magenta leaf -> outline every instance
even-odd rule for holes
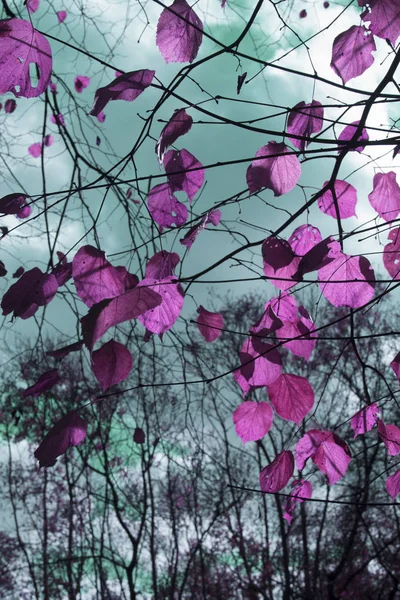
[[[33,315],[37,310],[39,306],[43,306],[49,303],[54,297],[57,291],[58,287],[57,281],[54,275],[43,274],[39,268],[35,267],[22,275],[19,280],[12,285],[4,295],[1,304],[3,311],[3,315],[9,315],[12,311],[14,317],[19,317],[26,319]]]
[[[145,326],[147,330],[160,336],[171,328],[179,316],[183,306],[184,300],[183,292],[180,284],[176,283],[176,277],[170,276],[159,280],[150,278],[146,278],[139,283],[136,289],[140,287],[144,287],[155,292],[162,298],[162,302],[155,307],[142,314],[138,317],[139,321]]]
[[[356,131],[358,127],[360,121],[356,121],[346,126],[339,136],[338,141],[345,142],[349,142],[353,138]],[[338,144],[339,152],[347,149],[350,151],[356,151],[360,153],[364,151],[365,145],[361,145],[355,148],[348,148],[347,143],[342,146]],[[357,142],[361,142],[368,141],[369,137],[366,129],[363,127],[361,134],[357,139]]]
[[[56,350],[46,352],[47,355],[54,358],[63,358],[69,354],[73,352],[79,351],[82,347],[84,342],[83,341],[79,341],[61,348]]]
[[[148,208],[155,222],[162,227],[172,227],[173,224],[180,226],[186,222],[188,215],[188,211],[185,205],[178,201],[174,195],[168,183],[164,183],[156,186],[151,189],[148,195]]]
[[[249,329],[250,333],[254,333],[260,336],[267,336],[275,331],[283,325],[282,321],[277,317],[271,306],[271,301],[268,301],[265,305],[263,314],[259,320]]]
[[[376,423],[379,412],[378,404],[374,403],[367,406],[359,411],[352,417],[350,422],[352,428],[354,432],[354,438],[369,431],[373,428]]]
[[[386,487],[387,491],[393,499],[394,501],[396,497],[396,496],[400,494],[400,468],[397,472],[390,476],[386,479]]]
[[[185,0],[175,0],[171,6],[163,10],[158,21],[157,28],[156,44],[166,62],[192,62],[196,57],[202,41],[202,34],[203,26],[202,22],[193,10]]]
[[[23,397],[26,397],[30,395],[37,397],[41,394],[50,389],[60,381],[60,378],[56,368],[49,371],[41,375],[36,383],[26,389],[23,393]]]
[[[368,303],[374,297],[375,277],[374,272],[369,261],[364,256],[351,256],[343,254],[318,271],[318,275],[319,283],[322,294],[331,304],[338,307],[345,306],[352,308],[358,308]]]
[[[145,277],[152,279],[163,279],[174,275],[174,271],[180,260],[179,254],[175,253],[170,253],[164,250],[162,250],[154,255],[148,262],[146,266]]]
[[[295,507],[299,502],[299,504],[312,497],[312,485],[309,481],[301,480],[294,480],[292,484],[294,488],[290,494],[285,507],[285,511],[283,517],[289,524],[291,524],[293,517]]]
[[[301,338],[288,341],[285,340],[284,347],[291,351],[294,355],[301,357],[308,361],[309,360],[317,342],[317,336],[314,325],[311,320],[304,317],[300,317],[296,321],[288,322],[284,322],[282,327],[276,330],[276,335],[278,340],[283,340],[302,336]]]
[[[89,308],[105,299],[113,298],[119,296],[125,292],[125,285],[117,269],[106,260],[104,252],[90,245],[87,245],[80,248],[76,254],[72,262],[72,274],[78,295],[85,303]]]
[[[400,352],[399,352],[390,364],[390,366],[393,370],[396,376],[400,383]]]
[[[289,244],[295,255],[300,256],[304,256],[308,252],[315,246],[322,241],[322,237],[319,229],[309,224],[305,224],[300,226],[295,229],[288,240]]]
[[[217,209],[209,212],[206,216],[202,217],[201,221],[196,225],[190,228],[183,238],[179,240],[181,244],[186,246],[187,250],[190,250],[199,233],[206,228],[207,224],[210,223],[216,227],[220,222],[221,216],[221,212]]]
[[[5,110],[6,113],[10,114],[14,112],[17,106],[15,99],[7,99],[4,106]]]
[[[198,326],[199,331],[204,338],[208,342],[212,342],[219,338],[221,334],[221,330],[224,325],[223,316],[219,313],[211,312],[207,310],[200,304],[198,311],[199,315],[196,322]]]
[[[133,441],[137,444],[144,444],[145,442],[145,433],[142,428],[136,427],[133,436]]]
[[[294,459],[291,451],[283,451],[276,457],[272,463],[263,468],[260,474],[260,487],[262,491],[272,493],[278,492],[286,486],[294,471]]]
[[[156,145],[156,151],[160,164],[163,164],[164,155],[167,148],[171,145],[181,136],[189,132],[192,126],[193,121],[191,116],[187,114],[185,110],[181,109],[182,110],[176,110],[171,118],[162,131]]]
[[[117,384],[127,379],[131,371],[133,362],[131,353],[124,345],[114,340],[111,340],[103,345],[97,350],[93,352],[91,357],[92,363],[92,370],[100,384],[103,391],[105,391],[112,386]]]
[[[0,20],[0,94],[11,92],[17,97],[33,98],[38,96],[44,92],[49,84],[52,67],[52,55],[50,46],[46,38],[32,27],[30,22],[20,19]],[[36,65],[39,70],[39,76],[36,86],[32,86],[30,74],[31,65]]]
[[[74,80],[74,87],[76,92],[81,93],[82,93],[85,88],[89,86],[90,82],[90,78],[86,76],[76,76]]]
[[[247,182],[250,193],[254,193],[265,187],[272,190],[275,196],[279,196],[289,192],[296,186],[301,174],[301,166],[298,159],[284,144],[272,141],[257,151],[256,157],[264,157],[254,160],[247,170]]]
[[[40,1],[41,0],[27,0],[26,4],[28,12],[31,13],[33,13],[37,11],[39,7]]]
[[[266,239],[262,245],[263,267],[264,274],[269,278],[275,287],[285,291],[297,284],[291,277],[297,272],[300,258],[295,256],[293,251],[287,241],[282,239],[270,236]]]
[[[287,130],[290,136],[292,134],[309,138],[314,133],[320,132],[323,126],[323,108],[320,102],[313,100],[310,104],[306,104],[304,101],[299,102],[289,113]],[[303,152],[310,142],[310,140],[303,140],[289,137],[294,146]]]
[[[326,266],[338,257],[342,255],[340,245],[332,236],[330,236],[323,240],[310,249],[301,259],[296,273],[293,277],[297,280],[302,280],[304,274],[318,270]]]
[[[309,430],[299,441],[296,446],[296,464],[298,469],[302,470],[307,460],[311,458],[316,466],[328,477],[328,483],[331,485],[337,482],[345,475],[348,466],[351,460],[351,453],[346,443],[338,436],[328,431],[316,430]]]
[[[241,439],[243,443],[260,440],[266,435],[272,426],[273,418],[273,411],[269,404],[265,402],[261,402],[245,401],[233,412],[233,420],[237,434]]]
[[[93,116],[99,117],[101,112],[110,101],[118,100],[133,101],[152,83],[155,71],[145,69],[123,74],[104,87],[97,89],[95,93],[95,99],[94,104],[89,114]]]
[[[19,218],[26,218],[30,216],[31,212],[31,207],[27,205],[26,201],[28,197],[24,194],[20,193],[12,193],[14,194],[9,194],[0,199],[0,212],[4,214],[15,215]]]
[[[58,11],[57,14],[58,22],[60,23],[64,22],[67,17],[67,12],[63,10],[64,11]]]
[[[81,319],[82,331],[84,342],[91,352],[95,344],[110,327],[132,319],[136,318],[161,304],[162,300],[161,296],[150,288],[136,286],[135,288],[111,300],[105,300],[91,307],[88,314]]]
[[[281,374],[273,383],[267,386],[267,390],[269,398],[275,410],[280,417],[286,420],[293,421],[298,425],[311,410],[314,403],[314,392],[310,383],[303,377],[290,374]]]
[[[60,113],[56,113],[58,114],[52,114],[50,118],[50,121],[54,124],[56,124],[60,126],[65,126],[65,121],[63,115]]]
[[[384,265],[387,270],[393,279],[399,279],[400,267],[400,228],[396,228],[389,231],[388,239],[392,241],[384,247],[383,258]]]
[[[34,453],[35,458],[39,460],[40,467],[49,467],[55,465],[57,457],[62,456],[70,446],[77,446],[85,439],[87,431],[87,423],[75,412],[70,412],[59,420],[47,434],[39,446]]]
[[[400,453],[400,428],[395,425],[391,424],[387,425],[381,419],[378,424],[378,432],[382,440],[385,445],[390,456],[394,456]]]
[[[396,176],[395,172],[391,171],[387,173],[376,173],[373,180],[373,190],[368,197],[371,205],[376,211],[385,221],[390,222],[398,217],[400,213],[400,188],[396,180]]]
[[[136,275],[129,272],[127,270],[124,266],[116,266],[115,268],[119,275],[123,284],[125,292],[136,287],[139,281],[139,279]]]
[[[374,58],[371,53],[377,49],[372,34],[368,34],[367,30],[362,26],[353,25],[347,31],[343,32],[336,37],[333,43],[331,64],[330,65],[335,72],[342,80],[344,84],[351,79],[357,77],[363,73],[374,63]]]
[[[366,6],[365,10],[361,15],[361,19],[366,22],[370,22],[369,29],[373,35],[383,39],[389,39],[394,46],[400,33],[400,7],[397,0],[358,0],[359,6]]]
[[[329,188],[318,200],[318,206],[322,212],[336,219],[338,217],[335,205],[334,198],[336,198],[339,211],[339,218],[344,219],[356,216],[355,208],[357,203],[357,190],[350,184],[341,180],[336,180],[334,184],[334,195]],[[328,182],[325,182],[323,186],[324,188]]]
[[[204,183],[204,170],[201,164],[191,153],[184,149],[179,151],[170,150],[166,153],[163,160],[166,173],[168,178],[168,182],[172,191],[184,191],[188,196],[191,202],[198,191]],[[191,169],[196,169],[198,170],[186,172]]]
[[[273,345],[264,343],[259,338],[251,337],[244,342],[240,351],[240,360],[242,367],[234,372],[234,378],[241,388],[244,396],[251,390],[271,384],[278,378],[282,370],[280,353]]]
[[[30,155],[34,158],[38,158],[42,154],[43,146],[42,142],[36,142],[28,147],[28,151]]]

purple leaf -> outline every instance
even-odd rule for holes
[[[240,361],[242,365],[240,369],[233,371],[234,378],[241,388],[244,396],[251,390],[271,384],[280,376],[282,370],[280,353],[273,345],[264,343],[256,337],[249,337],[243,344],[240,351]]]
[[[341,180],[336,180],[334,184],[334,191],[339,211],[339,218],[344,219],[356,216],[355,208],[357,203],[357,190],[350,184]],[[324,213],[336,219],[337,219],[337,214],[334,200],[334,196],[331,190],[328,188],[318,200],[318,208]],[[325,182],[323,186],[324,188],[329,182]]]
[[[352,308],[358,308],[369,302],[374,297],[375,279],[374,272],[369,261],[364,256],[351,256],[343,254],[318,271],[318,277],[321,291],[325,298],[333,305],[337,307],[344,306]]]
[[[72,274],[78,295],[85,303],[89,308],[105,299],[113,298],[119,296],[125,292],[125,285],[118,271],[106,260],[104,252],[90,245],[82,246],[76,254],[72,262]]]
[[[184,301],[183,292],[180,284],[176,283],[176,277],[170,276],[159,280],[150,278],[146,278],[139,283],[136,289],[143,287],[155,292],[162,298],[162,302],[155,307],[144,313],[138,317],[139,321],[151,332],[155,334],[161,335],[171,328],[179,316],[183,306]]]
[[[135,288],[111,300],[105,300],[91,307],[88,314],[81,319],[82,331],[84,342],[91,352],[95,344],[110,327],[135,318],[149,310],[154,308],[161,304],[162,300],[161,295],[150,289],[137,286]]]
[[[192,62],[196,57],[202,41],[202,34],[203,26],[202,22],[193,10],[185,0],[175,0],[171,6],[163,10],[158,21],[157,28],[156,44],[166,62]]]
[[[290,374],[281,374],[273,383],[267,386],[267,390],[270,401],[278,415],[285,420],[294,421],[298,426],[304,418],[311,410],[314,404],[314,392],[310,383],[303,377]]]
[[[272,463],[263,468],[260,474],[260,487],[262,491],[272,493],[278,492],[286,486],[293,473],[294,467],[294,459],[291,451],[283,451],[276,457]]]
[[[7,99],[4,106],[5,110],[6,113],[10,114],[14,112],[17,106],[15,99]]]
[[[390,366],[393,370],[396,376],[400,383],[400,352],[399,352],[390,364]]]
[[[326,266],[334,260],[342,255],[340,245],[331,235],[317,244],[306,253],[301,259],[298,268],[298,270],[294,276],[294,279],[298,280],[302,280],[304,274],[318,270]]]
[[[359,411],[352,417],[350,422],[352,428],[354,432],[354,438],[371,430],[375,425],[377,420],[377,416],[379,412],[378,404],[374,403],[367,406]]]
[[[289,113],[287,130],[289,134],[292,134],[309,138],[314,133],[320,132],[323,126],[323,116],[324,114],[322,106],[320,102],[314,100],[309,104],[307,104],[303,101],[299,102]],[[304,152],[305,148],[309,145],[310,141],[289,137],[294,146]]]
[[[304,256],[308,252],[315,246],[322,241],[322,237],[319,229],[308,224],[297,227],[291,235],[288,241],[290,246],[294,253],[298,256]]]
[[[394,501],[396,497],[396,496],[400,494],[400,468],[397,472],[390,476],[386,479],[386,487],[387,491],[393,499]]]
[[[187,150],[183,149],[179,151],[169,150],[165,155],[163,161],[169,184],[172,192],[179,191],[184,191],[188,196],[191,202],[198,191],[204,183],[204,170],[200,162],[190,153]],[[195,171],[185,172],[191,169],[199,169]],[[176,174],[171,174],[175,172]]]
[[[301,480],[295,480],[291,485],[295,487],[290,494],[285,507],[285,511],[283,517],[290,524],[291,524],[293,517],[294,510],[297,503],[299,504],[312,497],[312,485],[309,481]]]
[[[139,279],[136,275],[129,272],[127,270],[124,266],[117,266],[115,268],[119,275],[124,286],[124,291],[126,292],[135,287],[139,283]]]
[[[373,184],[373,190],[368,196],[371,205],[376,211],[385,221],[390,222],[398,217],[400,213],[400,188],[396,180],[396,176],[395,172],[391,171],[387,173],[378,173],[374,175]]]
[[[156,186],[151,189],[148,195],[148,208],[155,222],[162,227],[172,227],[173,224],[180,226],[186,222],[188,215],[188,211],[185,205],[178,201],[174,195],[168,183],[164,183]]]
[[[49,303],[54,297],[58,289],[58,285],[54,275],[43,274],[39,268],[37,267],[25,272],[18,281],[13,284],[4,295],[1,304],[3,311],[3,315],[9,315],[12,311],[14,317],[19,317],[26,319],[33,315],[37,310],[39,306],[43,306]]]
[[[369,29],[373,35],[383,39],[389,39],[394,46],[400,34],[400,8],[398,0],[358,0],[359,6],[366,7],[365,11],[361,15],[361,19],[366,22],[370,22]]]
[[[163,279],[174,275],[174,271],[180,260],[179,254],[175,253],[170,253],[164,250],[162,250],[154,255],[148,262],[146,266],[145,277],[152,279]]]
[[[27,0],[26,4],[28,12],[32,14],[38,10],[40,2],[40,0]]]
[[[219,338],[221,334],[221,330],[224,325],[223,316],[219,313],[211,312],[207,310],[200,304],[198,311],[199,315],[196,322],[198,326],[199,331],[204,338],[208,342],[212,342]]]
[[[74,80],[74,87],[76,92],[81,93],[82,93],[85,88],[89,86],[90,82],[90,78],[86,76],[76,76]]]
[[[311,320],[301,317],[293,322],[284,322],[283,326],[276,330],[276,335],[278,340],[283,340],[289,338],[295,338],[301,335],[302,338],[290,340],[284,343],[284,347],[291,351],[294,355],[302,357],[308,361],[315,347],[317,340],[317,334],[313,331],[315,331],[314,325]]]
[[[287,153],[291,150],[286,147],[284,143],[279,143],[272,141],[257,151],[256,157],[264,157],[253,161],[247,171],[247,182],[250,193],[254,193],[265,187],[272,190],[275,196],[279,196],[289,192],[296,186],[301,174],[301,165],[296,155]]]
[[[382,440],[385,445],[390,456],[394,456],[400,453],[400,428],[395,425],[391,424],[387,425],[381,419],[378,424],[378,432]]]
[[[273,418],[273,411],[269,404],[265,402],[261,402],[245,401],[233,412],[233,420],[237,434],[241,439],[243,443],[260,440],[266,435],[272,426]]]
[[[65,121],[63,115],[60,113],[56,114],[52,114],[50,118],[50,121],[54,124],[65,127]]]
[[[311,457],[315,465],[328,477],[328,483],[331,485],[340,480],[344,475],[351,460],[351,453],[346,443],[338,436],[328,431],[316,430],[309,430],[299,441],[296,446],[296,465],[299,470],[303,469],[306,461]]]
[[[63,358],[69,354],[73,352],[79,351],[82,347],[84,342],[83,341],[79,341],[59,349],[51,351],[46,352],[46,356],[47,355],[54,358]]]
[[[388,239],[392,241],[384,247],[383,258],[384,265],[387,270],[393,279],[399,279],[400,267],[400,228],[394,228],[389,232]]]
[[[31,212],[31,207],[27,205],[26,200],[29,197],[24,194],[20,193],[12,193],[14,194],[9,194],[0,199],[0,212],[4,214],[15,215],[19,218],[26,218],[30,216]]]
[[[36,383],[26,389],[23,393],[23,397],[31,396],[37,397],[41,394],[50,389],[60,381],[60,378],[57,369],[53,369],[41,375]]]
[[[133,441],[137,444],[144,444],[145,442],[145,433],[143,430],[143,429],[136,427],[133,436]]]
[[[265,304],[263,316],[258,320],[256,324],[249,329],[250,333],[254,333],[263,336],[267,336],[275,331],[283,325],[282,321],[277,317],[271,306],[271,301],[269,301]]]
[[[361,121],[356,121],[346,126],[339,136],[338,141],[341,142],[349,142],[353,138],[356,131],[360,122]],[[338,144],[338,151],[340,152],[346,149],[350,151],[356,151],[360,153],[365,149],[365,144],[359,146],[355,148],[348,148],[347,143],[342,146]],[[369,137],[367,131],[364,126],[362,130],[361,135],[357,138],[357,142],[361,142],[368,141]]]
[[[263,266],[264,274],[270,279],[274,286],[281,290],[286,291],[298,283],[291,278],[297,272],[300,258],[295,256],[288,242],[285,240],[273,237],[269,237],[264,242],[262,246]]]
[[[30,155],[34,158],[38,158],[42,154],[43,146],[42,142],[36,142],[28,147],[28,151]]]
[[[93,116],[99,117],[101,112],[110,101],[118,100],[133,101],[151,84],[155,73],[153,70],[144,69],[123,74],[104,87],[100,88],[96,90],[94,104],[89,114]]]
[[[53,466],[56,462],[57,457],[62,456],[70,446],[77,446],[85,439],[87,431],[87,423],[75,412],[70,412],[59,420],[48,433],[34,453],[35,458],[39,460],[40,468]]]
[[[190,228],[183,238],[179,240],[181,244],[186,246],[187,250],[190,250],[200,231],[204,230],[208,223],[210,223],[216,227],[220,222],[221,216],[221,212],[217,209],[209,212],[206,216],[202,217],[201,221],[196,225]]]
[[[351,79],[357,77],[363,73],[371,66],[374,61],[372,53],[376,48],[373,35],[368,33],[365,27],[353,25],[352,27],[338,35],[333,42],[331,66],[334,71],[342,80],[344,84]]]
[[[171,118],[162,131],[156,145],[156,151],[160,164],[163,164],[164,155],[167,148],[171,145],[181,136],[189,132],[192,126],[193,121],[191,116],[187,114],[185,110],[181,109],[182,110],[176,110]]]
[[[103,391],[105,391],[112,386],[117,384],[127,379],[131,371],[133,362],[131,353],[124,345],[114,340],[111,340],[93,352],[91,357],[92,365],[92,370],[100,385]]]
[[[57,14],[58,22],[60,23],[64,22],[67,17],[67,12],[63,10],[64,11],[58,11]]]
[[[3,277],[7,275],[7,271],[6,269],[3,261],[0,261],[0,277]]]
[[[20,266],[15,272],[14,271],[13,278],[18,278],[22,276],[22,275],[25,271],[24,267]]]
[[[52,55],[50,46],[46,38],[34,29],[28,21],[14,18],[0,21],[0,94],[11,92],[17,97],[33,98],[38,96],[44,92],[49,84],[52,67]],[[39,70],[39,76],[36,86],[32,86],[30,74],[31,65],[36,65]]]

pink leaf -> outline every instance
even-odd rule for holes
[[[121,100],[130,102],[135,100],[152,82],[156,71],[145,69],[122,74],[104,87],[97,89],[95,93],[95,99],[94,104],[89,114],[98,118],[102,111],[110,101]]]
[[[22,395],[26,397],[30,395],[37,397],[41,394],[50,389],[60,381],[60,378],[56,368],[49,371],[41,375],[36,383],[25,390]]]
[[[28,151],[32,157],[37,158],[42,154],[43,145],[42,142],[38,142],[33,144],[28,147]]]
[[[64,22],[67,17],[67,12],[63,10],[64,11],[58,11],[57,14],[58,22],[60,23]]]
[[[170,150],[166,153],[163,160],[166,173],[168,178],[168,182],[172,191],[184,191],[188,196],[191,202],[198,191],[204,183],[204,170],[200,162],[190,153],[187,150],[183,149],[179,151]],[[198,169],[194,171],[186,172],[190,169]],[[171,174],[175,172],[177,174]]]
[[[201,21],[194,11],[185,0],[175,0],[171,6],[163,10],[158,21],[157,28],[156,44],[167,63],[172,62],[192,62],[196,57],[202,41],[202,35],[203,25]]]
[[[239,384],[245,396],[251,390],[271,384],[278,378],[282,370],[280,353],[273,345],[264,343],[257,338],[250,337],[246,340],[242,346],[240,353],[240,360],[242,367],[234,372],[234,379]]]
[[[321,241],[308,251],[301,259],[296,274],[292,277],[297,280],[302,280],[304,274],[318,270],[326,266],[339,257],[342,256],[340,245],[331,235],[329,237]]]
[[[137,444],[144,444],[145,442],[145,433],[143,430],[143,429],[136,427],[133,436],[133,441]]]
[[[396,180],[396,176],[395,172],[391,171],[387,173],[376,173],[373,180],[373,190],[368,197],[371,205],[376,211],[385,221],[390,222],[398,217],[400,213],[400,188]]]
[[[312,497],[312,485],[309,481],[301,480],[295,480],[291,485],[295,486],[290,495],[287,501],[283,518],[286,519],[289,524],[291,524],[293,517],[294,510],[297,503],[299,504]]]
[[[34,13],[38,10],[40,2],[40,0],[27,0],[26,4],[28,12],[30,13]]]
[[[352,417],[350,422],[352,428],[354,432],[354,438],[371,430],[375,425],[377,420],[377,416],[379,412],[378,404],[374,403],[367,406],[359,411]]]
[[[46,38],[34,29],[28,21],[14,18],[0,21],[0,37],[1,41],[0,60],[0,94],[4,94],[10,91],[17,97],[23,97],[28,98],[37,97],[45,91],[49,83],[52,69],[52,55],[50,46]],[[30,74],[31,65],[36,65],[39,70],[39,76],[36,86],[32,86]]]
[[[219,313],[211,312],[207,310],[200,304],[198,311],[199,315],[196,322],[198,326],[199,331],[204,338],[208,342],[212,342],[219,338],[221,334],[221,330],[224,325],[223,316]]]
[[[349,142],[353,137],[359,125],[360,121],[356,121],[346,126],[339,136],[338,141]],[[361,145],[355,148],[348,148],[346,143],[342,146],[338,144],[338,148],[339,152],[347,149],[350,151],[356,151],[360,153],[364,151],[365,145]],[[357,142],[369,141],[369,137],[366,129],[363,127],[361,134],[357,139]]]
[[[397,472],[390,476],[386,479],[386,487],[387,491],[393,499],[394,501],[396,497],[396,496],[400,494],[400,468]]]
[[[46,147],[50,147],[54,142],[54,138],[51,134],[47,134],[43,139],[43,145]]]
[[[400,352],[399,352],[390,364],[390,366],[393,370],[396,376],[400,383]]]
[[[273,383],[267,386],[267,390],[269,398],[278,415],[285,420],[293,421],[298,425],[311,410],[314,404],[314,392],[310,383],[304,377],[288,374],[281,374]]]
[[[314,133],[320,132],[323,126],[323,109],[320,102],[314,100],[309,104],[307,104],[303,101],[299,102],[289,113],[287,130],[289,134],[293,134],[309,138]],[[290,139],[294,146],[303,152],[310,142],[306,140],[302,140],[290,137]]]
[[[334,184],[334,196],[331,190],[329,188],[318,200],[318,206],[322,212],[336,219],[337,219],[337,214],[334,199],[335,196],[339,211],[339,216],[342,220],[356,215],[355,209],[357,202],[357,190],[350,184],[341,180],[336,180]],[[324,188],[328,182],[325,182],[323,186]]]
[[[384,265],[387,270],[393,279],[399,279],[400,267],[400,228],[394,228],[389,232],[388,239],[391,240],[391,243],[387,244],[384,249],[383,258]]]
[[[119,275],[123,284],[125,292],[136,287],[139,281],[138,277],[136,275],[129,272],[127,270],[124,266],[117,266],[115,268]]]
[[[180,226],[186,222],[188,215],[188,209],[180,202],[179,202],[172,192],[168,183],[164,183],[156,186],[151,189],[148,196],[148,208],[155,222],[162,227],[172,227],[173,224]]]
[[[48,433],[34,453],[35,458],[39,460],[40,468],[53,466],[56,462],[57,457],[62,456],[70,446],[77,446],[85,439],[87,431],[87,423],[75,412],[70,412],[59,420]]]
[[[161,335],[170,329],[176,321],[179,316],[183,306],[184,301],[183,292],[180,284],[176,284],[176,278],[170,276],[159,280],[150,278],[146,278],[140,282],[137,287],[145,287],[157,293],[162,299],[161,303],[138,317],[139,321],[151,332],[156,334]]]
[[[94,345],[110,327],[135,318],[161,304],[162,300],[161,295],[150,289],[137,286],[135,288],[111,300],[105,300],[91,307],[87,315],[81,319],[82,331],[84,342],[90,351],[93,349]]]
[[[84,89],[88,87],[90,83],[90,78],[86,76],[76,76],[74,80],[74,87],[76,92],[81,93],[82,93]]]
[[[277,238],[271,236],[266,239],[262,245],[263,267],[264,274],[271,279],[271,283],[277,288],[285,291],[296,285],[296,281],[291,278],[297,272],[300,259],[295,256],[288,242],[285,240]]]
[[[284,144],[272,141],[257,151],[256,157],[264,157],[254,160],[247,170],[247,182],[250,193],[254,193],[265,187],[272,190],[275,196],[279,196],[289,192],[296,186],[301,174],[301,166],[297,157],[293,154],[287,154],[291,151]]]
[[[14,317],[19,317],[26,319],[33,315],[37,310],[39,306],[43,306],[49,303],[54,297],[58,289],[58,285],[54,275],[43,274],[39,268],[35,267],[22,275],[19,280],[12,285],[4,295],[1,304],[3,311],[3,315],[9,315],[12,311]]]
[[[5,112],[9,114],[13,113],[15,111],[17,104],[15,100],[16,99],[7,99],[5,102],[4,109],[5,107]]]
[[[221,212],[217,209],[209,212],[206,216],[202,217],[200,223],[191,227],[184,237],[179,240],[181,244],[186,246],[187,250],[190,250],[199,233],[206,228],[207,224],[210,223],[216,227],[220,222],[221,216]]]
[[[364,256],[351,256],[343,254],[318,271],[318,277],[321,291],[325,298],[333,305],[338,307],[345,306],[352,308],[358,308],[368,303],[374,296],[375,279],[374,272],[369,261]]]
[[[191,116],[187,114],[185,110],[181,109],[182,110],[176,110],[167,124],[166,124],[161,133],[158,141],[156,145],[156,151],[160,164],[163,164],[164,155],[167,148],[171,145],[181,136],[189,132],[192,126],[193,121]]]
[[[333,42],[331,66],[334,71],[342,80],[344,84],[351,79],[357,77],[363,73],[371,66],[374,61],[372,54],[376,49],[375,43],[372,34],[368,34],[367,30],[362,26],[353,25],[352,27],[338,35]]]
[[[308,252],[315,246],[322,241],[322,237],[319,229],[308,224],[300,226],[294,230],[288,241],[295,255],[300,256],[304,256]]]
[[[266,435],[272,426],[273,418],[273,412],[271,407],[265,402],[261,402],[245,401],[233,412],[233,420],[237,434],[241,439],[243,443],[260,440]]]
[[[272,463],[263,468],[260,474],[260,486],[262,491],[272,493],[278,492],[286,486],[293,473],[294,467],[294,459],[291,451],[283,451],[276,457]]]
[[[24,194],[20,193],[13,193],[5,196],[0,199],[0,212],[4,214],[15,215],[19,218],[26,218],[30,216],[31,212],[31,207],[27,205],[26,201],[28,197]]]
[[[175,253],[170,253],[164,250],[162,250],[154,255],[148,262],[146,266],[145,277],[152,279],[163,279],[174,275],[174,271],[180,260],[179,254]]]
[[[52,114],[50,118],[50,121],[54,124],[65,127],[65,121],[63,115],[60,113],[56,114]]]
[[[367,6],[366,10],[361,15],[361,19],[366,22],[370,22],[369,28],[373,35],[383,39],[389,39],[394,46],[400,34],[400,7],[397,0],[358,0],[359,6]]]
[[[93,352],[91,357],[92,363],[92,370],[100,384],[103,391],[106,391],[108,388],[121,382],[128,378],[133,364],[132,356],[128,349],[122,344],[114,340],[110,340],[99,349]]]
[[[105,122],[106,116],[104,113],[105,112],[100,112],[97,116],[97,118],[98,122],[103,123]]]
[[[328,481],[331,486],[343,477],[351,460],[351,453],[346,443],[338,436],[328,431],[316,430],[309,430],[299,441],[296,446],[296,465],[299,470],[303,469],[306,461],[311,458],[318,468],[328,477]]]
[[[381,419],[378,424],[378,432],[381,438],[387,449],[389,455],[394,456],[400,453],[400,428],[393,424],[385,425]]]
[[[79,341],[59,349],[51,351],[46,352],[47,355],[54,358],[63,358],[69,354],[73,352],[79,351],[82,347],[84,342],[83,341]]]
[[[278,340],[283,340],[303,336],[300,338],[284,342],[284,347],[291,351],[294,355],[299,356],[308,361],[315,347],[317,340],[317,334],[313,333],[315,329],[312,321],[304,317],[300,317],[295,322],[285,322],[282,327],[277,329],[276,334]]]
[[[125,287],[121,277],[116,268],[111,265],[105,258],[105,252],[101,251],[90,245],[82,246],[76,254],[72,262],[72,274],[78,295],[85,303],[89,307],[94,305],[105,299],[113,298],[119,296],[124,293]]]

